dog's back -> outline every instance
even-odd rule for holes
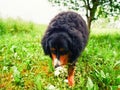
[[[62,12],[57,15],[53,18],[49,24],[49,25],[46,31],[45,36],[43,39],[44,41],[44,38],[48,37],[53,34],[56,33],[63,32],[67,33],[72,40],[73,43],[72,43],[70,47],[71,47],[71,49],[74,54],[75,55],[71,55],[74,56],[70,58],[73,59],[77,59],[77,58],[81,53],[84,49],[87,43],[89,34],[89,29],[88,31],[87,26],[83,18],[77,13],[70,11],[66,11],[68,12]],[[72,59],[71,62],[73,61]]]

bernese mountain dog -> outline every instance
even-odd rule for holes
[[[41,43],[45,54],[50,56],[51,57],[54,68],[60,67],[66,65],[68,65],[68,84],[71,86],[75,85],[74,84],[74,80],[75,66],[77,59],[80,55],[86,46],[88,39],[89,35],[89,31],[85,22],[81,16],[77,13],[72,11],[68,11],[66,12],[62,12],[55,16],[51,21],[48,26],[44,36],[43,35],[42,41]]]

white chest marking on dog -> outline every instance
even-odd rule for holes
[[[54,66],[59,65],[60,65],[60,61],[56,58],[55,60],[54,58]]]

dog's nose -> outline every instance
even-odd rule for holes
[[[58,64],[54,66],[56,67],[54,68],[60,67],[60,65]]]
[[[54,67],[56,68],[60,66],[60,60],[58,60],[57,57],[54,61]]]

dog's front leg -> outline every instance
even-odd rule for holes
[[[68,82],[69,86],[74,86],[74,82],[75,84],[74,79],[75,67],[75,65],[68,65]]]

